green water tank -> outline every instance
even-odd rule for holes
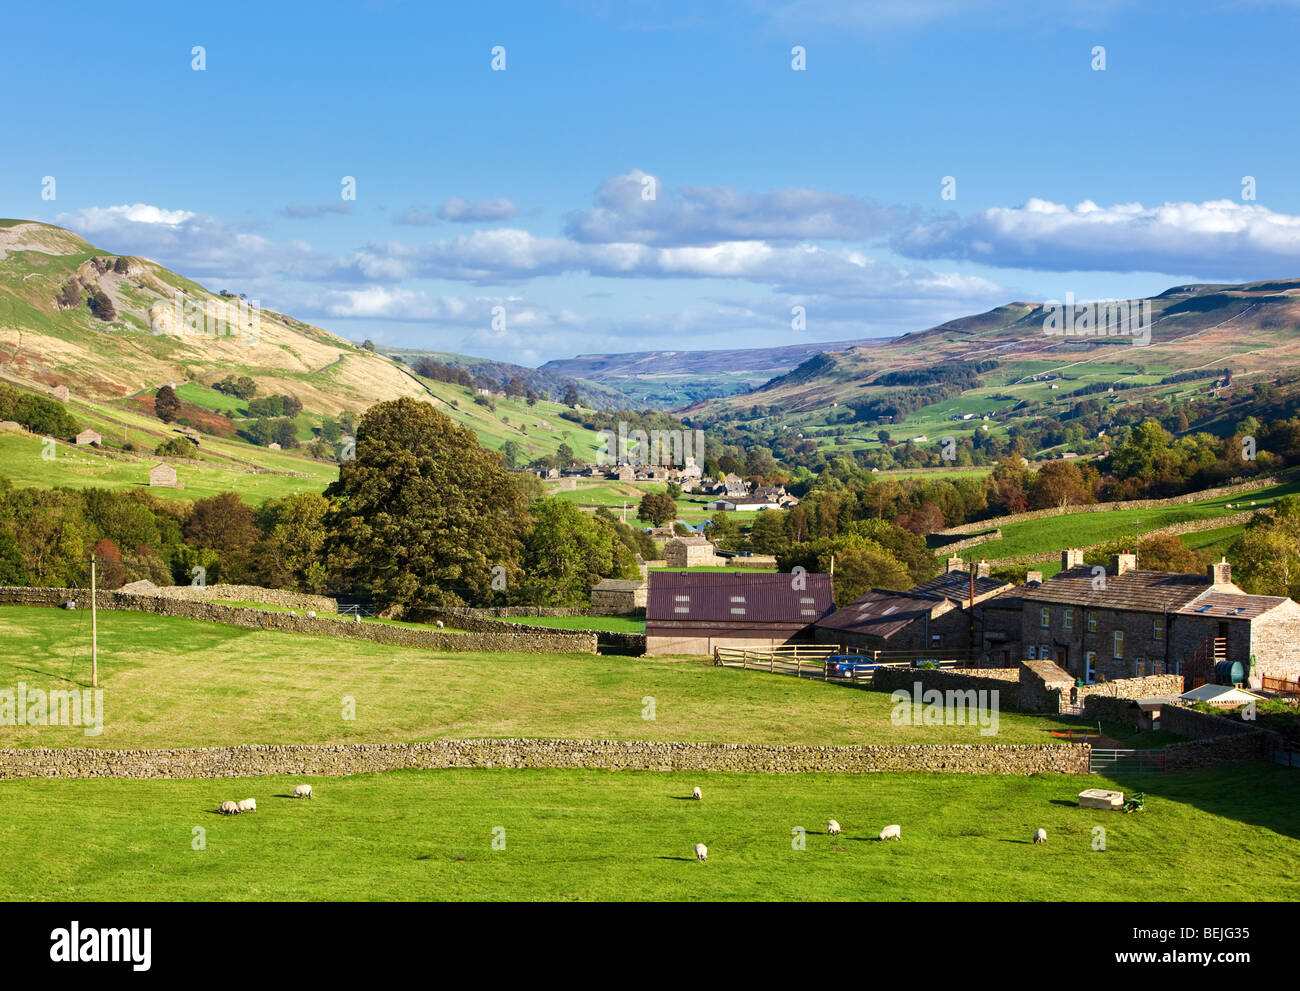
[[[1224,660],[1217,663],[1215,667],[1215,681],[1221,685],[1232,685],[1244,683],[1245,678],[1244,668],[1240,662]]]

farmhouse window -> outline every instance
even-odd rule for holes
[[[1088,630],[1090,632],[1096,632],[1098,623],[1097,617],[1095,613],[1089,613],[1087,618]]]
[[[1153,619],[1153,638],[1157,640],[1163,640],[1165,629],[1163,616]]]
[[[1073,630],[1073,609],[1065,609],[1063,615],[1063,626],[1065,630]]]
[[[1113,657],[1116,659],[1123,659],[1124,635],[1123,630],[1115,630],[1113,636]]]
[[[1050,624],[1050,608],[1044,605],[1040,610],[1040,626],[1043,628],[1049,628]]]

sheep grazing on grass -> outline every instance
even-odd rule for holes
[[[437,629],[443,629],[444,625],[443,621],[437,620],[435,624]]]
[[[1040,828],[1035,833],[1033,839],[1033,843],[1037,844],[1046,842],[1047,836],[1045,829]]]
[[[300,784],[294,788],[294,798],[304,798],[309,799],[313,797],[312,789],[312,785],[308,784]]]
[[[692,798],[695,800],[702,800],[702,794],[701,790],[698,786],[693,788],[692,793]]]
[[[239,801],[237,808],[240,813],[247,812],[256,812],[257,810],[255,799],[250,798]]]
[[[316,618],[316,611],[308,610],[305,615],[310,618]]]
[[[885,826],[879,834],[879,840],[883,841],[889,839],[901,839],[901,827],[896,824]]]
[[[224,815],[230,815],[237,814],[241,811],[238,805],[232,801],[223,801],[219,807],[219,812]]]
[[[841,825],[835,819],[829,819],[827,826],[827,836],[837,836],[841,834]]]
[[[697,843],[695,846],[695,852],[696,858],[703,863],[707,858],[707,847],[701,843]]]

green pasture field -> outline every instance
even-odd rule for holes
[[[1069,719],[1002,712],[997,735],[981,736],[977,726],[893,726],[893,704],[886,692],[711,665],[710,659],[654,659],[578,654],[444,653],[340,638],[314,637],[136,612],[100,610],[98,624],[99,668],[105,727],[96,737],[75,726],[0,726],[0,747],[161,748],[216,745],[402,742],[446,738],[570,738],[788,744],[943,743],[1060,743],[1049,731],[1079,726]],[[0,688],[70,689],[89,686],[90,634],[87,610],[0,606]],[[643,697],[656,698],[656,719],[643,719]],[[355,700],[355,719],[344,719],[344,697]]]
[[[890,774],[720,774],[498,769],[390,772],[341,778],[263,778],[187,780],[0,780],[0,848],[23,853],[0,860],[0,898],[6,901],[105,900],[631,900],[1126,901],[1294,901],[1300,897],[1300,774],[1280,766],[1255,763],[1118,780],[1098,776]],[[1127,814],[1078,808],[1075,795],[1086,786],[1145,792],[1145,811]],[[255,797],[259,811],[228,818],[214,813],[220,801]],[[293,785],[310,779],[316,796],[310,801],[290,799]],[[901,840],[880,842],[876,835],[887,824],[901,825]],[[843,825],[840,837],[825,836],[826,820],[833,817]],[[695,843],[708,846],[707,862],[694,859]],[[1030,842],[1038,827],[1048,832],[1045,845]],[[688,799],[693,786],[702,788],[702,801]]]

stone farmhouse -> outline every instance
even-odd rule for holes
[[[1070,549],[1062,553],[1062,571],[1049,580],[1016,590],[1021,604],[1019,646],[1027,658],[1050,659],[1085,683],[1154,674],[1181,674],[1190,685],[1217,681],[1216,666],[1238,662],[1251,687],[1261,687],[1263,677],[1297,678],[1300,674],[1300,606],[1289,598],[1249,595],[1231,582],[1231,566],[1225,561],[1208,566],[1205,576],[1138,570],[1134,555],[1118,555],[1109,570],[1085,566],[1080,550]]]
[[[717,646],[773,646],[794,642],[813,641],[813,625],[834,609],[832,578],[826,574],[805,574],[797,582],[791,574],[722,572],[650,572],[646,619],[646,655],[651,656],[666,654],[709,654]]]

